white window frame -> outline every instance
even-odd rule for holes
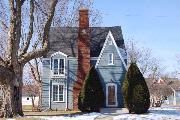
[[[65,58],[53,58],[52,61],[53,61],[52,68],[52,75],[55,76],[63,76],[64,78],[65,74],[65,66],[66,62],[65,64]],[[60,68],[59,63],[60,63],[60,59],[63,59],[64,61],[64,74],[60,74],[59,72]],[[58,74],[54,74],[54,60],[57,59],[58,61]]]
[[[109,37],[108,42],[109,43],[107,44],[112,45],[112,41]]]
[[[54,84],[56,83],[53,84],[52,85],[52,101],[54,102],[65,102],[65,85],[63,84],[58,84],[60,83]],[[55,100],[53,99],[54,97],[54,93],[53,86],[56,86],[54,85],[58,86],[58,100],[57,101],[53,101]],[[61,101],[59,99],[59,86],[63,86],[63,100]]]
[[[113,53],[109,53],[108,56],[108,65],[114,65],[114,54]],[[113,62],[110,62],[110,54],[112,58],[111,57],[112,61]]]
[[[117,84],[113,83],[107,83],[106,86],[106,106],[109,107],[117,107],[118,106],[117,95]],[[108,102],[108,87],[110,86],[115,86],[115,103],[116,101],[115,105],[109,105]]]

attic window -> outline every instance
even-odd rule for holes
[[[108,40],[108,44],[111,45],[112,45],[112,41],[109,36]]]
[[[114,62],[113,53],[109,53],[111,54],[108,54],[108,65],[114,65]]]

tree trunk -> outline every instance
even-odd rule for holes
[[[21,66],[20,68],[15,70],[14,73],[15,73],[12,78],[13,79],[7,80],[6,78],[6,83],[4,85],[4,95],[2,108],[1,117],[5,117],[5,118],[17,116],[18,115],[23,116],[22,103],[22,84],[23,86],[22,79],[22,70],[23,70]]]
[[[40,111],[42,107],[42,83],[39,83],[39,96],[38,107]]]
[[[32,102],[32,110],[35,106],[34,102],[35,98],[32,94],[31,98]]]

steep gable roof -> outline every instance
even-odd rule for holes
[[[107,36],[104,44],[99,56],[97,61],[95,67],[97,67],[100,61],[105,48],[109,40],[110,37],[111,39],[111,40],[114,45],[121,60],[127,72],[127,66],[124,60],[124,59],[121,54],[119,49],[118,48],[117,44],[116,44],[113,36],[111,31],[110,30]]]
[[[77,50],[78,32],[78,27],[52,27],[50,30],[50,38],[49,36],[50,49],[46,56],[44,57],[49,57],[55,52],[60,51],[67,55],[72,57],[76,57],[77,55]],[[114,27],[90,27],[90,51],[91,57],[98,57],[100,53],[105,41],[109,31],[111,31],[118,47],[120,48],[124,48],[124,41],[121,28],[120,26],[116,26]]]

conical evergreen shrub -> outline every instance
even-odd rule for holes
[[[148,110],[150,106],[150,96],[148,88],[144,78],[142,74],[136,64],[137,63],[131,63],[131,64],[129,68],[127,73],[126,74],[125,81],[124,79],[122,89],[124,100],[125,105],[129,111],[129,113],[134,113],[139,114],[146,113]]]
[[[78,102],[78,106],[79,110],[81,110],[83,112],[99,112],[100,108],[103,107],[105,96],[104,98],[104,94],[102,84],[99,77],[97,72],[93,66],[92,66],[89,71],[88,75],[87,75],[82,88],[79,94]]]

